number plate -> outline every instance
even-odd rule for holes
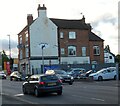
[[[52,86],[57,84],[56,83],[48,83],[48,86]]]
[[[69,80],[64,80],[67,81],[71,81]]]

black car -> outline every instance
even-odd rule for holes
[[[86,70],[83,68],[71,68],[68,72],[69,75],[73,76],[74,79],[79,79],[82,73],[84,73]]]
[[[91,70],[88,71],[80,75],[80,78],[83,79],[87,79],[92,72],[93,74],[93,71]]]
[[[52,92],[59,94],[57,95],[61,95],[62,93],[62,83],[60,79],[55,75],[42,74],[40,75],[34,75],[30,76],[26,82],[24,82],[22,88],[23,88],[23,92],[24,94],[31,93],[35,93],[33,94],[37,97],[43,94],[44,93],[54,93]]]
[[[54,70],[55,74],[62,80],[62,83],[69,83],[69,85],[72,85],[74,81],[74,78],[70,75],[69,75],[63,70]]]

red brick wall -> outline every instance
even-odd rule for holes
[[[76,45],[77,49],[76,57],[77,56],[82,56],[82,47],[86,47],[86,56],[90,56],[90,61],[96,60],[97,61],[99,62],[97,63],[103,63],[104,61],[104,53],[103,42],[101,41],[89,41],[88,30],[84,30],[70,29],[61,29],[60,28],[59,33],[62,32],[64,33],[64,38],[59,38],[60,42],[60,48],[65,48],[65,55],[63,55],[67,57],[68,55],[68,46],[71,45]],[[98,56],[94,56],[93,53],[93,46],[96,45],[100,46],[100,55]],[[76,39],[69,39],[69,32],[72,31],[76,32]]]

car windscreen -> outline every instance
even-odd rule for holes
[[[58,80],[58,77],[54,75],[50,75],[46,76],[41,76],[41,81],[49,81],[54,80]]]
[[[61,70],[57,70],[56,69],[55,74],[67,74],[65,71]]]

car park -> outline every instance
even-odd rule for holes
[[[116,79],[117,75],[116,77],[116,67],[107,67],[109,68],[104,68],[100,70],[95,73],[90,74],[89,77],[90,78],[92,78],[94,80],[99,80],[100,81],[110,79]]]
[[[74,79],[79,79],[81,74],[87,71],[83,68],[71,68],[68,72],[69,75],[73,76]]]
[[[22,87],[23,91],[24,94],[33,93],[34,93],[35,96],[38,97],[43,94],[46,93],[57,93],[58,95],[62,95],[62,83],[60,79],[54,74],[43,74],[39,75],[33,75],[29,77],[27,81],[24,82]]]
[[[69,85],[72,85],[74,81],[74,80],[73,76],[69,75],[63,70],[54,70],[55,74],[59,77],[63,84],[64,83],[69,83]]]
[[[0,71],[0,79],[6,79],[6,75],[4,71]]]
[[[15,71],[11,73],[10,76],[10,81],[14,81],[13,80],[17,81],[21,81],[26,80],[24,75],[23,75],[19,72],[17,71]]]

